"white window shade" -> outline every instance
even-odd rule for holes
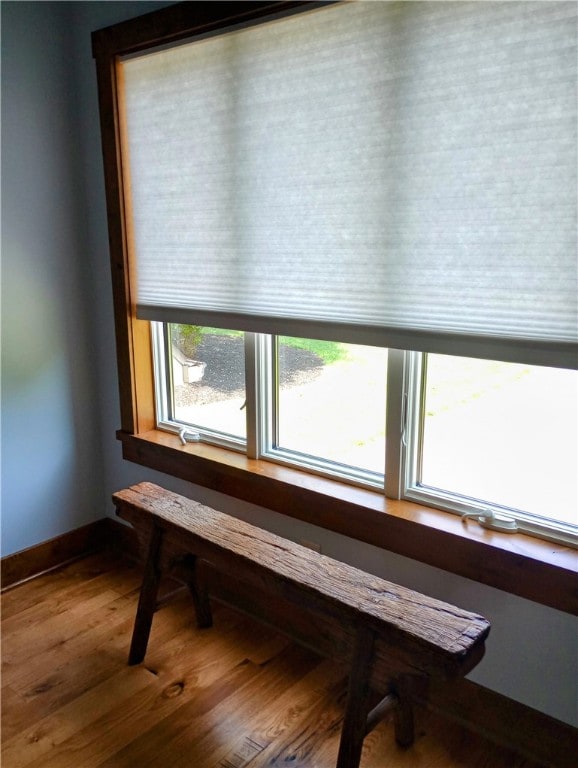
[[[576,3],[550,2],[401,2],[364,2],[324,7],[124,60],[123,71],[136,272],[137,312],[141,318],[191,323],[575,367],[577,334],[577,268]]]

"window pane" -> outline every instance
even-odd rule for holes
[[[240,332],[186,325],[174,325],[170,326],[172,354],[173,401],[173,418],[178,421],[193,425],[197,428],[221,433],[242,439],[246,439],[245,392],[244,336]]]
[[[385,417],[387,350],[373,347],[283,337],[279,337],[278,448],[299,452],[383,475],[385,460]]]
[[[575,371],[451,357],[429,354],[428,358],[422,451],[421,484],[578,525],[576,469],[578,465],[578,377]]]

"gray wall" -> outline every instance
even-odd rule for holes
[[[67,58],[72,39],[66,3],[2,3],[2,507],[2,554],[25,548],[102,516],[99,501],[103,480],[101,454],[98,443],[97,381],[91,351],[94,345],[92,274],[88,257],[84,227],[86,211],[82,203],[82,181],[78,173],[80,158],[75,116],[76,109],[74,73]]]
[[[165,4],[135,2],[19,3],[2,4],[3,194],[3,309],[2,475],[3,555],[16,551],[113,512],[109,496],[114,490],[147,478],[287,536],[320,541],[324,552],[390,579],[487,615],[493,624],[486,657],[470,677],[487,686],[563,720],[578,724],[578,623],[575,618],[479,584],[345,538],[124,462],[115,435],[119,418],[108,250],[95,77],[90,48],[90,31]]]
[[[130,3],[2,2],[2,396],[2,527],[1,546],[2,556],[21,550],[104,516],[105,470],[102,435],[110,421],[101,422],[103,412],[116,423],[118,406],[115,388],[102,388],[111,378],[102,374],[113,365],[114,345],[110,280],[107,270],[107,243],[95,84],[89,30],[153,9],[166,3]]]

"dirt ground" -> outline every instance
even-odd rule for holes
[[[192,405],[200,406],[226,399],[244,398],[245,385],[244,348],[242,338],[206,334],[199,346],[197,355],[199,360],[208,362],[204,376],[200,382],[175,387],[175,399],[177,407],[186,407]],[[296,386],[316,380],[323,370],[324,364],[320,357],[309,351],[287,346],[281,346],[280,351],[281,386]]]

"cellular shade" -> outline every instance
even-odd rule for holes
[[[576,3],[559,2],[362,2],[324,7],[126,59],[123,63],[126,154],[130,176],[138,314],[141,318],[272,332],[431,351],[576,366],[577,308]]]

